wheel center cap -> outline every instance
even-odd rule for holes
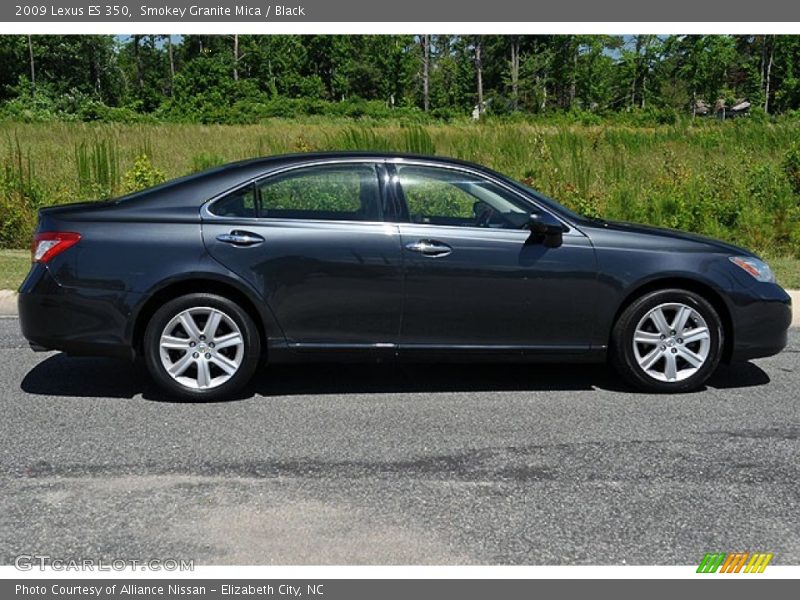
[[[667,346],[672,347],[676,346],[676,342],[674,338],[669,338],[667,341]]]
[[[206,343],[202,342],[200,343],[199,343],[197,347],[197,351],[201,353],[205,353],[207,349]]]

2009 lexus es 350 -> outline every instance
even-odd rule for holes
[[[325,153],[281,156],[237,162],[114,200],[42,208],[34,241],[32,269],[19,290],[21,329],[35,350],[61,350],[70,354],[143,358],[152,377],[173,396],[185,399],[223,399],[245,384],[263,362],[338,360],[481,360],[583,362],[610,361],[635,388],[659,392],[686,391],[700,387],[720,363],[773,355],[785,346],[791,318],[790,299],[766,264],[747,250],[691,234],[582,217],[537,192],[489,169],[452,159],[376,153]]]

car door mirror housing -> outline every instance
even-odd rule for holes
[[[563,235],[565,228],[561,222],[553,216],[548,213],[542,212],[530,213],[527,226],[531,233],[526,243],[537,244],[542,244],[546,247],[551,248],[555,248],[563,245]]]

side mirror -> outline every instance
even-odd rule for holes
[[[554,248],[561,246],[563,242],[564,225],[557,219],[548,213],[540,212],[542,213],[531,213],[529,217],[527,228],[532,232],[526,243],[542,243],[545,247]]]

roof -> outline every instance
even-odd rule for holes
[[[217,173],[231,168],[252,167],[258,169],[262,169],[294,162],[312,162],[318,160],[324,160],[347,159],[351,158],[385,160],[392,159],[429,160],[444,163],[448,163],[486,170],[486,168],[471,162],[449,157],[397,152],[375,151],[321,151],[317,152],[308,152],[294,153],[247,159],[225,164],[196,175],[201,175],[207,172],[213,172]]]

